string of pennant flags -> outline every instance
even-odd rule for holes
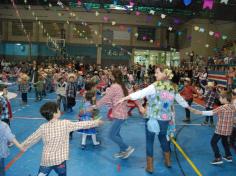
[[[175,17],[172,20],[173,25],[166,25],[164,19],[168,16],[164,13],[160,14],[160,18],[161,19],[156,22],[156,27],[164,27],[168,30],[172,32],[173,32],[174,28],[177,25],[181,24],[182,22],[181,20]],[[56,49],[59,49],[59,46],[46,30],[42,23],[37,16],[34,11],[32,11],[32,15],[34,16],[36,21],[48,38],[48,40],[52,42]],[[117,47],[124,51],[126,51],[128,55],[132,55],[130,52],[123,48],[119,46],[111,40],[105,37],[102,38],[101,34],[98,33],[100,32],[90,27],[91,31],[97,36],[103,40],[109,42],[113,47]],[[62,1],[58,0],[57,5],[63,9],[65,9],[69,13],[71,17],[78,18],[78,17],[75,12],[72,11],[69,6],[63,5]],[[222,33],[218,32],[209,31],[209,35],[214,37],[218,39],[226,40],[228,37]],[[149,39],[145,34],[142,38],[143,41],[149,41],[149,42],[154,44],[155,46],[159,48],[160,47],[160,43],[158,40],[154,42],[154,39]],[[109,23],[113,26],[117,26],[119,24],[114,20],[112,20],[106,15],[103,16],[103,21],[107,23]],[[156,14],[156,10],[150,10],[147,16],[147,22],[153,21],[152,20],[152,16]],[[207,31],[202,27],[196,26],[194,26],[194,27],[194,31],[202,32],[202,33]],[[132,30],[133,29],[124,25],[119,25],[120,30],[128,29],[127,30],[130,34]],[[183,3],[187,6],[191,4],[193,0],[183,0]],[[86,3],[82,3],[81,0],[77,0],[77,3],[78,7],[82,7]],[[74,24],[73,30],[79,34],[80,36],[83,35],[76,27]],[[184,32],[180,30],[175,30],[177,35],[179,36],[183,35]],[[130,0],[129,5],[129,9],[133,7],[135,4],[135,2]],[[91,39],[85,36],[85,40],[90,40],[90,44],[94,44],[95,42]],[[51,8],[54,6],[47,0],[44,0],[44,2],[48,2],[48,7]],[[202,4],[207,3],[212,3],[215,1],[211,0],[202,0],[205,2]],[[24,0],[25,4],[28,5],[28,9],[31,10],[31,6],[29,5],[27,0]],[[227,4],[229,0],[221,0],[221,4],[222,3],[226,5]],[[142,13],[138,11],[135,11],[135,15],[138,16],[142,15]],[[85,22],[80,22],[81,24],[85,26],[89,26],[89,24]],[[96,10],[94,14],[97,17],[101,14]],[[88,12],[89,12],[91,8],[92,7],[86,6],[85,7]],[[140,36],[137,32],[133,34],[137,38]],[[186,40],[191,40],[192,38],[191,36],[187,36]],[[61,17],[64,13],[58,12],[58,16]],[[65,22],[70,25],[70,20],[69,19]],[[117,0],[114,0],[113,4],[117,4]],[[208,43],[204,46],[209,47]]]

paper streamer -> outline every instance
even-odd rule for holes
[[[192,0],[183,0],[184,5],[187,6],[191,4],[192,2]]]
[[[213,8],[214,0],[204,0],[203,5],[203,9],[207,9],[207,8],[211,10]]]

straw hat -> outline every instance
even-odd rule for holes
[[[76,76],[74,73],[70,73],[69,75],[68,73],[68,78],[69,78],[73,77],[75,80]]]
[[[184,81],[191,82],[191,79],[187,77],[184,79]]]
[[[208,82],[207,86],[210,87],[214,87],[215,86],[214,82]]]

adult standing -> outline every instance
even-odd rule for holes
[[[120,134],[120,131],[122,126],[128,117],[128,111],[126,102],[116,105],[117,101],[124,97],[128,95],[128,91],[122,79],[122,71],[116,68],[112,70],[112,74],[111,79],[112,79],[112,83],[111,87],[107,90],[105,96],[96,103],[96,105],[99,109],[102,105],[110,105],[112,109],[112,113],[111,115],[113,119],[111,127],[109,133],[109,138],[115,143],[119,146],[120,150],[121,151],[115,154],[114,153],[114,157],[123,159],[127,158],[134,152],[134,148],[130,146],[127,145],[123,140]]]
[[[173,76],[172,71],[168,69],[161,65],[156,67],[155,72],[156,82],[143,89],[129,95],[121,99],[118,103],[121,103],[129,99],[134,100],[141,99],[146,97],[148,101],[146,113],[147,120],[146,121],[146,146],[147,164],[146,171],[152,174],[153,170],[153,146],[156,133],[157,134],[165,157],[165,164],[167,167],[171,167],[170,154],[170,144],[167,140],[167,130],[170,122],[172,118],[171,106],[173,106],[175,100],[182,106],[185,108],[189,107],[188,103],[178,94],[170,80]],[[144,109],[140,108],[142,112],[145,112]]]

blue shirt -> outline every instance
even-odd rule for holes
[[[0,158],[5,158],[9,155],[8,142],[9,142],[13,141],[15,137],[12,133],[8,125],[4,122],[0,121],[0,135],[1,133],[0,138]]]

